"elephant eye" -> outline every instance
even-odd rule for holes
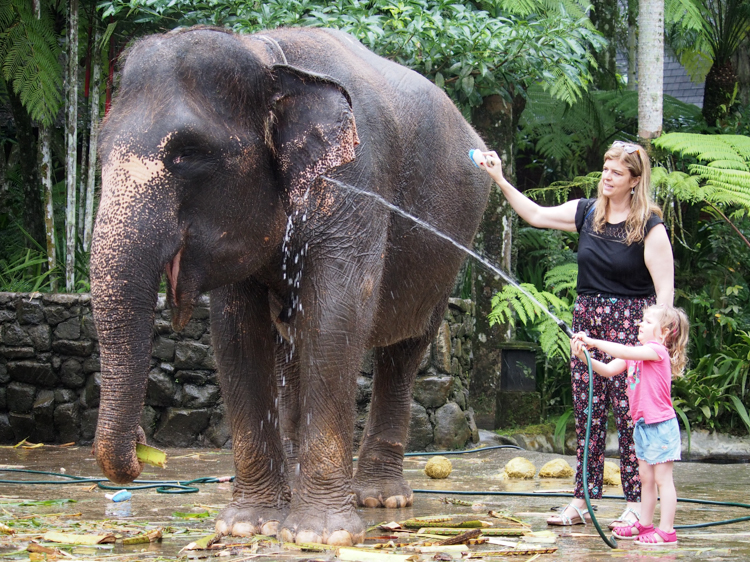
[[[216,163],[211,152],[199,149],[195,147],[182,147],[178,150],[172,151],[165,160],[166,167],[175,175],[188,179],[199,179],[197,178],[215,171]]]

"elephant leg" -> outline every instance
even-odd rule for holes
[[[285,340],[281,339],[276,348],[276,371],[278,394],[278,403],[281,434],[287,467],[291,468],[287,473],[290,483],[296,475],[294,469],[298,464],[298,456],[299,442],[298,438],[299,416],[299,359],[292,346]]]
[[[374,365],[373,388],[369,414],[359,451],[356,472],[354,478],[354,488],[359,506],[395,508],[410,506],[413,502],[413,492],[403,476],[403,458],[408,439],[412,390],[418,367],[442,320],[447,301],[447,297],[434,311],[426,334],[375,350],[373,361]]]
[[[279,536],[284,541],[302,543],[325,543],[338,546],[355,544],[364,540],[365,528],[356,511],[356,500],[352,487],[352,446],[355,415],[356,375],[360,367],[373,310],[363,305],[369,303],[349,281],[354,276],[338,276],[332,279],[326,278],[325,290],[312,285],[317,276],[312,264],[306,264],[310,286],[302,286],[300,298],[304,312],[296,315],[296,324],[292,332],[296,334],[295,347],[299,356],[299,424],[297,432],[299,443],[297,466],[290,466],[290,472],[294,474],[290,512],[281,529]]]
[[[216,522],[216,531],[221,534],[244,536],[256,534],[275,535],[288,512],[291,493],[285,475],[285,460],[278,425],[278,411],[276,405],[276,380],[274,376],[275,348],[275,333],[269,320],[268,299],[265,288],[254,282],[247,281],[240,284],[223,287],[211,292],[212,335],[222,392],[231,424],[236,475],[234,483],[232,501],[219,515]]]

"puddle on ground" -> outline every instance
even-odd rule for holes
[[[60,546],[41,539],[48,532],[107,536],[113,535],[116,542],[86,546],[62,546],[58,559],[123,561],[140,560],[210,559],[216,557],[230,561],[257,559],[276,560],[336,560],[335,550],[305,551],[257,539],[224,537],[220,544],[232,546],[210,550],[184,550],[189,544],[211,535],[218,510],[231,500],[231,483],[196,484],[198,493],[162,494],[153,489],[132,491],[132,499],[117,504],[104,496],[113,493],[88,482],[53,483],[67,480],[48,475],[0,472],[0,479],[31,481],[27,484],[0,483],[0,559],[5,560],[44,560],[45,553],[26,550],[33,541],[48,549]],[[447,480],[433,480],[426,476],[423,469],[430,456],[407,457],[404,462],[405,476],[414,489],[428,491],[416,493],[413,507],[402,509],[359,509],[360,515],[369,529],[367,541],[376,542],[415,542],[416,536],[380,530],[378,524],[442,515],[458,520],[486,520],[503,529],[515,525],[512,521],[489,517],[489,510],[524,521],[533,532],[552,531],[555,535],[555,544],[528,544],[522,554],[484,557],[488,560],[529,560],[538,552],[537,562],[570,561],[582,562],[616,559],[631,561],[683,560],[744,561],[750,559],[750,521],[714,527],[678,530],[679,546],[672,548],[638,548],[629,541],[620,540],[615,551],[602,542],[593,525],[553,528],[545,523],[553,508],[567,504],[570,496],[552,497],[542,495],[573,488],[572,478],[501,481],[497,476],[508,461],[522,455],[538,468],[559,455],[504,449],[449,456],[453,469]],[[674,473],[679,498],[750,504],[750,472],[744,464],[676,463]],[[89,447],[42,447],[38,448],[0,447],[0,468],[31,469],[81,477],[102,478]],[[231,451],[169,449],[167,469],[147,467],[140,480],[187,481],[202,477],[220,477],[234,474]],[[750,511],[741,507],[679,502],[676,524],[689,525],[750,516]],[[434,552],[417,554],[415,560],[456,560],[486,552],[511,548],[506,545],[479,544],[451,550],[441,555]],[[621,513],[625,502],[619,499],[595,500],[597,518],[602,528]],[[121,540],[159,529],[163,533],[160,541],[128,545]],[[621,496],[620,487],[605,487],[605,496]],[[377,553],[415,554],[404,549],[382,550]],[[499,537],[494,540],[514,545],[517,537]],[[452,495],[454,491],[478,492],[470,495]],[[13,535],[3,534],[4,525],[15,531]],[[557,549],[550,553],[540,553],[539,548]],[[576,459],[566,456],[572,467]],[[528,495],[501,495],[511,492]]]

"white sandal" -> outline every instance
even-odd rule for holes
[[[561,526],[586,525],[586,515],[588,515],[588,509],[580,509],[571,503],[562,508],[561,509],[558,515],[551,516],[559,518],[553,521],[551,518],[547,519],[547,524],[550,525]],[[568,507],[572,507],[577,512],[573,517],[568,517],[564,514]]]
[[[609,529],[612,530],[616,527],[620,527],[633,526],[633,523],[640,522],[640,513],[637,511],[627,506],[620,516],[608,525]],[[635,518],[634,520],[628,519],[628,514],[632,513]]]

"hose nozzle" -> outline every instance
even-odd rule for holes
[[[570,327],[562,320],[557,319],[557,323],[558,327],[565,332],[568,337],[572,339],[574,337],[574,333]]]

